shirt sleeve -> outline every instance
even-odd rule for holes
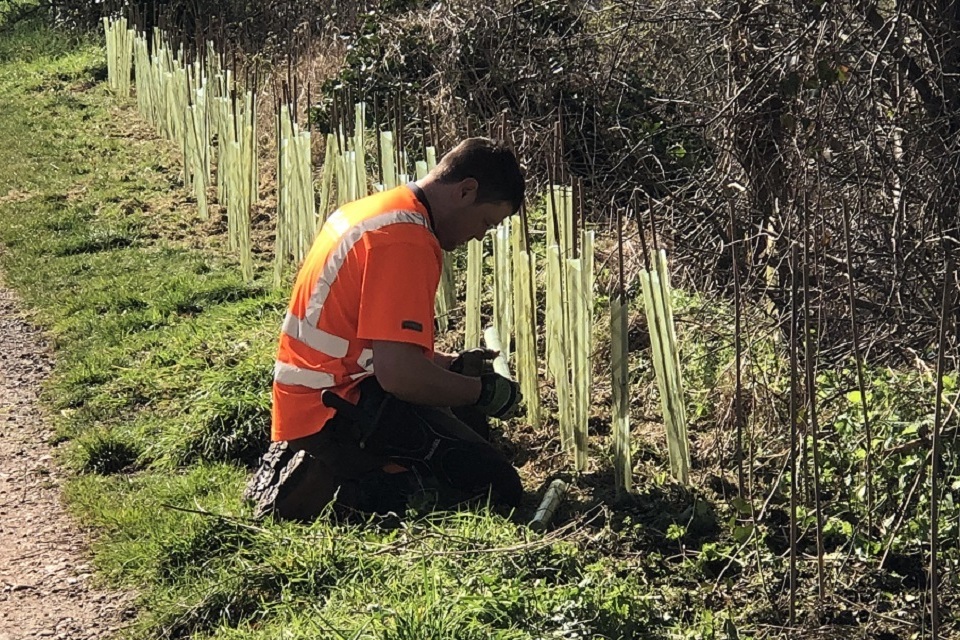
[[[416,344],[431,353],[434,348],[434,303],[440,276],[440,264],[430,247],[411,243],[391,243],[368,248],[362,281],[358,316],[357,335],[359,339],[392,341]]]

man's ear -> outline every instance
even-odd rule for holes
[[[478,182],[475,178],[469,177],[460,181],[457,186],[456,194],[460,202],[461,206],[468,206],[473,204],[476,199],[478,186]]]

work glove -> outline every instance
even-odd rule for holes
[[[462,352],[454,359],[449,368],[451,372],[469,376],[478,377],[485,373],[493,373],[492,361],[500,353],[494,350],[479,348],[475,348]]]
[[[522,396],[517,382],[495,373],[488,373],[480,375],[481,385],[480,396],[474,406],[486,415],[503,420],[509,419],[517,414]]]

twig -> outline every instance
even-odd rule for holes
[[[232,523],[244,528],[261,533],[269,533],[268,529],[250,524],[251,519],[222,514],[201,509],[193,509],[161,502],[160,506],[171,510],[214,518]]]

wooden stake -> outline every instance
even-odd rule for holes
[[[930,559],[929,570],[931,601],[931,640],[939,640],[940,620],[938,554],[939,544],[939,485],[941,469],[941,436],[943,417],[943,382],[945,370],[945,355],[948,348],[947,332],[948,318],[953,310],[951,277],[954,271],[953,260],[949,246],[944,243],[946,253],[938,345],[937,371],[934,424],[932,438],[932,445],[930,515]]]
[[[741,300],[741,293],[737,255],[737,236],[733,200],[728,200],[728,206],[731,259],[734,287],[735,320],[734,331],[735,361],[735,380],[734,413],[736,428],[736,457],[738,472],[738,496],[743,500],[745,483],[743,457],[743,439],[744,421],[742,395],[742,383]]]
[[[867,525],[868,537],[872,535],[873,527],[873,510],[872,453],[872,433],[871,422],[867,402],[867,393],[864,370],[863,356],[860,344],[859,328],[856,311],[856,303],[852,263],[852,246],[850,224],[850,216],[847,203],[845,198],[841,198],[841,204],[844,229],[844,235],[848,284],[848,295],[853,345],[857,368],[858,385],[865,432],[865,443],[864,480],[866,485],[867,503]]]
[[[803,250],[804,256],[802,276],[803,280],[804,348],[805,369],[806,377],[807,413],[809,420],[812,445],[813,469],[813,495],[815,511],[815,534],[817,549],[817,576],[819,603],[821,607],[825,598],[825,581],[822,510],[820,500],[819,446],[815,367],[817,344],[811,319],[812,313],[810,299],[809,273],[810,257],[810,231],[809,224],[810,212],[807,206],[807,198],[805,194],[803,214]],[[820,335],[818,326],[816,335]]]
[[[619,267],[617,292],[622,303],[626,300],[625,289],[624,245],[623,244],[623,211],[619,208],[615,209],[617,231],[618,247],[618,263]],[[613,200],[610,206],[614,206]]]
[[[797,346],[798,339],[797,332],[798,319],[797,300],[798,296],[797,259],[797,245],[792,243],[790,261],[791,278],[789,355],[790,361],[790,389],[789,408],[790,430],[790,452],[789,461],[791,478],[790,493],[790,511],[789,534],[790,549],[789,558],[789,624],[794,627],[796,620],[797,560],[797,512],[798,508],[797,457],[798,436],[797,427],[798,418],[797,396],[799,392],[797,376],[798,363]]]

